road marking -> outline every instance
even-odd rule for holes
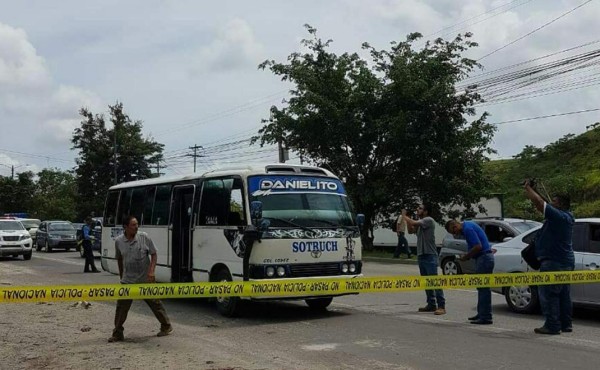
[[[332,351],[336,349],[339,345],[340,344],[334,343],[327,343],[323,344],[307,345],[301,346],[302,349],[310,351]]]
[[[33,258],[37,258],[45,260],[53,261],[62,263],[80,266],[83,264],[80,262],[69,261],[51,257],[38,255],[34,254],[33,257]]]
[[[460,325],[467,324],[467,322],[463,321],[454,320],[438,318],[439,317],[408,315],[399,315],[396,317],[408,318],[416,321],[431,322],[435,322],[451,324],[456,324]],[[472,325],[468,326],[464,326],[472,329],[477,330],[496,333],[517,332],[516,330],[489,325]]]
[[[574,346],[580,346],[592,348],[596,349],[600,349],[600,342],[591,340],[576,338],[561,335],[559,336],[545,337],[540,339],[552,342],[567,344]]]

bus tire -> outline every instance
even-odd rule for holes
[[[325,311],[327,308],[331,303],[333,299],[332,297],[324,297],[326,298],[321,298],[307,299],[305,300],[310,309],[316,311]]]
[[[240,300],[239,297],[217,297],[215,301],[218,312],[222,315],[226,317],[236,317],[239,313]],[[233,281],[230,272],[226,269],[222,269],[217,273],[215,281],[219,282],[228,281]]]

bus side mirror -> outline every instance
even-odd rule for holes
[[[360,230],[361,229],[364,227],[365,221],[365,215],[363,214],[357,214],[356,218],[356,222]]]
[[[256,224],[258,220],[262,219],[262,215],[263,205],[261,201],[252,201],[250,207],[250,212],[252,221]]]

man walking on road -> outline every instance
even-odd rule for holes
[[[405,251],[409,260],[411,257],[411,252],[405,235],[407,227],[406,221],[403,219],[406,214],[406,209],[402,209],[401,214],[398,218],[396,224],[396,230],[398,238],[398,243],[393,256],[395,258],[399,258],[400,254]]]
[[[420,273],[423,276],[434,276],[438,274],[438,257],[437,248],[435,242],[435,221],[430,215],[431,209],[430,205],[424,203],[417,208],[417,215],[419,220],[415,221],[405,215],[403,216],[409,227],[416,228],[417,240],[417,256]],[[445,306],[445,300],[443,290],[439,289],[433,290],[426,290],[427,305],[418,309],[419,312],[434,312],[435,315],[442,315],[446,313]]]
[[[537,210],[543,213],[545,221],[535,241],[535,255],[541,264],[539,272],[554,271],[573,271],[575,262],[572,244],[574,218],[570,211],[570,199],[568,195],[557,195],[552,198],[552,204],[548,204],[532,187],[531,183],[528,179],[524,184],[526,196],[532,201]],[[538,285],[540,303],[545,320],[544,326],[534,329],[535,333],[555,335],[561,332],[572,332],[572,306],[569,284],[559,284],[555,285]]]
[[[494,265],[494,255],[486,235],[482,228],[476,223],[469,221],[465,221],[461,223],[455,220],[451,220],[446,223],[445,229],[451,234],[456,235],[463,235],[468,245],[468,253],[460,257],[461,262],[474,258],[476,262],[476,274],[489,274],[493,273]],[[493,323],[492,316],[492,297],[490,288],[477,288],[478,293],[477,314],[468,318],[472,324],[486,325]]]
[[[151,283],[155,282],[155,268],[157,261],[156,249],[152,241],[146,233],[138,233],[138,222],[136,218],[132,216],[127,216],[123,221],[124,233],[115,240],[115,246],[121,284]],[[126,320],[129,310],[132,304],[132,299],[117,300],[115,319],[115,327],[112,335],[109,339],[109,342],[115,342],[124,340],[124,330],[123,325]],[[145,301],[161,324],[161,328],[157,335],[158,337],[169,335],[173,330],[165,309],[161,301],[157,300],[147,299]]]

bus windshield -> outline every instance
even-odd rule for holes
[[[255,176],[249,178],[250,201],[261,201],[263,205],[263,218],[269,219],[271,227],[281,227],[292,228],[296,225],[304,227],[316,227],[325,228],[354,226],[352,214],[342,183],[338,179],[317,177],[297,176]]]

